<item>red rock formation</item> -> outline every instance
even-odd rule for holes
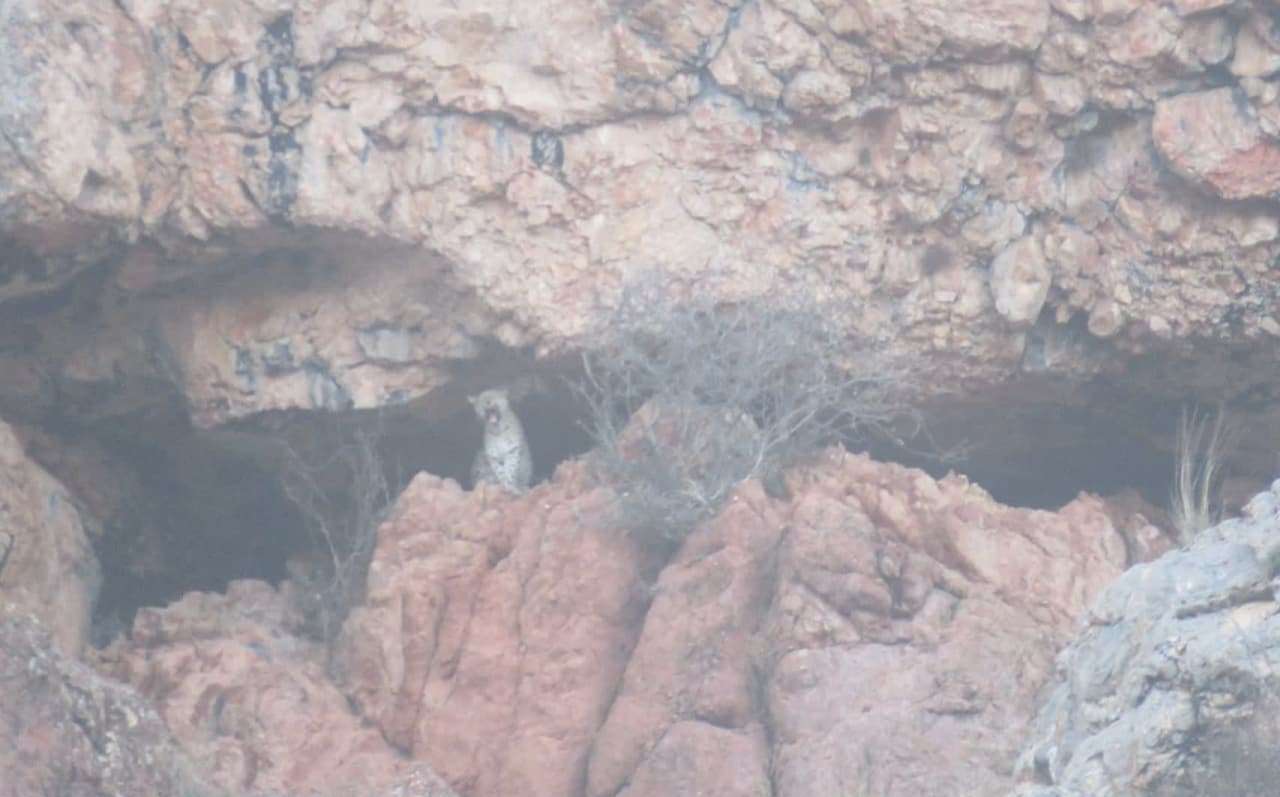
[[[417,398],[437,420],[468,375],[538,367],[591,344],[583,335],[629,276],[655,268],[696,289],[749,298],[800,285],[848,311],[849,338],[875,340],[929,370],[928,387],[955,394],[991,440],[1008,433],[1010,395],[1052,408],[1090,406],[1101,389],[1118,426],[1155,438],[1161,407],[1193,397],[1248,399],[1250,478],[1263,478],[1280,440],[1273,344],[1280,335],[1280,225],[1273,204],[1280,177],[1280,37],[1264,0],[899,0],[876,2],[686,0],[420,3],[355,0],[7,0],[0,40],[0,414],[73,430],[161,429],[153,410],[206,430],[291,410],[379,409]],[[986,794],[1002,786],[1036,688],[1087,599],[1125,563],[1160,549],[1159,535],[1087,497],[1054,514],[1001,508],[975,487],[853,457],[795,476],[790,504],[748,487],[662,569],[609,525],[604,492],[588,490],[579,467],[519,499],[419,476],[384,529],[366,603],[352,618],[337,651],[352,712],[307,645],[293,638],[280,596],[258,583],[147,614],[105,662],[156,700],[174,731],[227,785],[311,789],[408,774],[402,755],[431,763],[466,794],[832,794],[859,789],[901,794]],[[0,498],[11,542],[0,594],[41,615],[67,653],[81,648],[93,593],[93,559],[67,493],[20,452],[0,425]],[[76,474],[65,474],[91,514],[118,502]],[[1046,429],[1025,422],[1022,449],[1036,452]]]
[[[1180,95],[1157,103],[1153,121],[1152,132],[1155,145],[1177,173],[1209,185],[1216,193],[1228,199],[1271,198],[1280,188],[1280,142],[1264,134],[1256,118],[1256,112],[1241,89],[1221,88],[1201,93]]]
[[[40,622],[12,604],[0,606],[0,728],[0,797],[32,797],[40,795],[211,795],[147,699],[62,654]]]
[[[366,604],[350,617],[340,641],[338,662],[358,709],[406,753],[428,762],[464,794],[576,794],[595,733],[606,713],[631,650],[647,598],[641,572],[644,557],[607,522],[607,494],[585,488],[581,465],[562,467],[560,479],[516,500],[491,487],[465,494],[453,483],[420,474],[402,495],[390,520],[380,529]]]
[[[397,755],[376,731],[362,724],[326,673],[322,648],[295,635],[297,619],[291,616],[288,600],[263,582],[233,581],[225,595],[193,592],[166,608],[139,611],[129,638],[116,643],[96,656],[101,669],[144,692],[203,773],[230,793],[282,791],[291,795],[331,795],[354,789],[371,794],[393,794],[398,782],[406,794],[445,797],[449,792],[430,772]]]
[[[1058,513],[1004,508],[960,477],[936,481],[921,472],[839,452],[790,475],[790,500],[771,499],[751,482],[659,570],[658,553],[611,526],[609,492],[588,487],[582,463],[562,465],[555,479],[518,498],[489,487],[471,493],[424,473],[413,481],[380,531],[366,602],[351,615],[336,649],[334,683],[321,648],[296,636],[301,623],[287,597],[261,582],[233,582],[226,595],[192,593],[165,609],[142,609],[129,636],[94,656],[100,667],[148,696],[198,770],[226,789],[325,794],[344,787],[379,793],[444,794],[428,766],[468,797],[517,794],[574,797],[704,794],[794,797],[867,787],[889,795],[988,794],[1009,787],[1009,769],[1057,649],[1068,639],[1088,600],[1123,568],[1129,554],[1113,513],[1131,537],[1150,537],[1135,514],[1084,495]]]
[[[755,795],[771,788],[776,796],[825,794],[869,783],[891,795],[993,794],[1008,786],[1008,773],[1057,649],[1069,639],[1086,604],[1126,563],[1126,545],[1101,502],[1084,496],[1058,513],[1005,508],[959,477],[936,481],[917,471],[847,455],[834,455],[792,479],[793,502],[774,501],[749,483],[716,520],[694,533],[658,577],[647,605],[640,552],[607,523],[606,494],[584,490],[580,466],[563,466],[558,479],[518,499],[490,489],[470,494],[425,474],[414,481],[381,531],[366,604],[348,621],[339,657],[354,704],[402,749],[429,763],[465,795]]]
[[[712,737],[740,751],[768,749],[769,757],[756,757],[738,789],[718,793],[749,796],[771,782],[774,795],[840,794],[858,790],[895,795],[998,794],[1059,645],[1069,639],[1085,603],[1124,566],[1124,543],[1096,502],[1078,501],[1057,514],[1004,508],[959,477],[938,482],[917,471],[839,454],[791,481],[794,502],[780,505],[748,486],[718,520],[696,533],[662,577],[618,697],[594,747],[587,795],[607,795],[629,782],[629,797],[683,793],[712,788],[712,759],[682,770],[664,765],[668,735],[680,726],[682,738]],[[711,755],[715,745],[694,745]]]

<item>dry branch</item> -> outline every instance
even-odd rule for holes
[[[596,473],[616,489],[624,527],[669,542],[681,540],[694,526],[712,516],[743,480],[758,477],[768,485],[778,483],[784,470],[827,445],[853,439],[904,416],[911,373],[873,346],[852,344],[840,314],[800,294],[732,302],[703,298],[675,299],[658,276],[630,286],[594,338],[597,347],[585,355],[581,391],[589,410],[588,430],[596,446],[593,458]]]

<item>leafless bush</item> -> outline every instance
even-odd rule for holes
[[[1179,420],[1174,480],[1171,497],[1171,517],[1183,544],[1188,543],[1200,532],[1216,524],[1221,518],[1221,507],[1219,498],[1224,454],[1233,435],[1224,407],[1219,407],[1213,414],[1184,407]]]
[[[304,456],[288,445],[282,480],[285,494],[299,510],[313,547],[305,565],[291,568],[291,578],[296,584],[304,622],[304,631],[325,642],[333,641],[350,611],[363,597],[367,574],[376,541],[376,533],[392,501],[392,490],[377,447],[379,432],[356,425],[341,430],[334,426],[325,437],[332,442],[321,455]]]
[[[755,476],[768,486],[780,484],[783,470],[824,447],[905,416],[902,402],[911,374],[874,348],[851,345],[839,314],[800,294],[724,303],[708,298],[677,299],[654,277],[626,289],[617,310],[605,321],[595,339],[596,347],[584,357],[583,395],[589,409],[588,430],[595,444],[594,471],[617,490],[623,527],[673,544],[716,512],[739,483]]]

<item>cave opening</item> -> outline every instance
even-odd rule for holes
[[[168,605],[190,591],[223,591],[233,579],[261,579],[277,585],[290,574],[290,560],[315,554],[325,542],[318,537],[317,510],[324,514],[325,533],[348,534],[342,524],[366,522],[349,513],[355,502],[372,499],[389,506],[414,476],[423,471],[471,488],[471,464],[484,436],[482,427],[461,390],[451,388],[427,401],[370,411],[287,411],[263,413],[213,430],[196,430],[181,412],[159,413],[83,428],[64,427],[59,433],[66,439],[92,440],[122,478],[120,509],[105,520],[95,546],[103,577],[94,614],[93,643],[101,647],[130,625],[139,607]],[[534,458],[534,485],[548,479],[561,462],[586,452],[589,446],[568,386],[558,381],[548,389],[521,392],[512,402],[524,425]],[[367,475],[353,470],[353,460],[343,454],[362,445],[368,461],[376,463],[385,498],[359,494],[373,488]],[[303,482],[318,491],[309,495],[297,487]],[[432,404],[436,411],[427,413],[420,404]]]
[[[985,489],[997,502],[1014,507],[1055,511],[1085,492],[1106,497],[1132,489],[1154,507],[1162,508],[1168,499],[1173,473],[1173,438],[1178,411],[1152,407],[1149,422],[1139,426],[1112,405],[1066,406],[1053,401],[1009,400],[998,403],[930,408],[925,414],[921,433],[904,443],[873,441],[864,449],[875,458],[918,468],[939,479],[952,470]]]
[[[192,590],[223,591],[231,580],[255,577],[277,585],[289,575],[289,560],[316,548],[316,532],[288,490],[288,456],[315,467],[309,476],[340,503],[352,501],[352,478],[332,454],[355,439],[370,441],[391,502],[420,471],[451,479],[470,490],[471,463],[484,432],[465,396],[489,385],[452,385],[420,400],[375,411],[285,411],[264,413],[211,430],[196,430],[181,413],[96,428],[92,435],[134,481],[125,509],[110,518],[98,549],[104,579],[95,618],[96,644],[129,626],[139,607],[166,605]],[[1006,505],[1055,510],[1085,491],[1106,497],[1130,489],[1158,508],[1166,507],[1173,464],[1171,456],[1176,405],[1114,405],[1115,395],[1067,406],[1050,398],[1006,395],[925,408],[928,443],[850,445],[876,458],[920,468],[938,478],[950,471],[961,473]],[[513,394],[513,405],[524,426],[534,458],[534,485],[549,479],[558,465],[590,450],[583,407],[566,380],[558,377]],[[961,448],[962,457],[948,460],[937,452]]]

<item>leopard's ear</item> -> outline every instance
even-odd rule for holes
[[[473,409],[477,407],[478,395],[467,395],[467,400]]]

